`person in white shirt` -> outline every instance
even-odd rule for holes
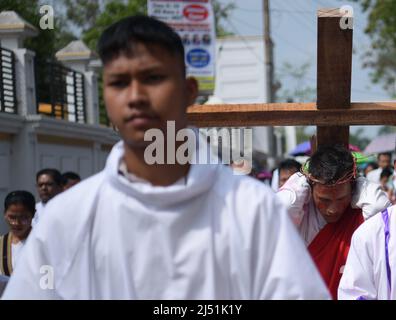
[[[366,177],[367,177],[367,174],[373,170],[378,169],[378,164],[375,162],[370,162],[366,164],[365,165],[363,171],[363,176]]]
[[[74,172],[70,171],[69,171],[62,174],[62,187],[63,191],[64,191],[72,187],[78,183],[81,182],[81,178],[80,175]]]
[[[195,102],[197,91],[197,81],[185,76],[183,45],[179,36],[165,24],[147,16],[134,16],[123,19],[106,29],[99,40],[99,52],[104,68],[104,97],[109,117],[120,133],[122,140],[113,147],[103,172],[85,180],[51,200],[46,207],[42,220],[33,231],[14,274],[3,295],[2,299],[329,299],[329,294],[284,208],[277,200],[269,188],[249,177],[233,175],[230,168],[215,164],[163,163],[148,164],[144,157],[148,142],[144,140],[145,131],[154,128],[166,133],[167,121],[175,121],[177,129],[187,127],[187,106]],[[51,284],[51,289],[42,282],[41,266],[46,266],[52,270],[46,278]],[[200,139],[198,149],[207,147],[207,142]]]
[[[271,187],[274,192],[277,192],[279,189],[279,168],[275,168],[277,169],[273,170],[272,175],[271,183]]]
[[[284,159],[279,165],[279,188],[281,188],[285,183],[294,173],[299,172],[301,168],[301,164],[295,160],[293,159]]]
[[[4,217],[9,229],[8,233],[0,237],[0,275],[10,276],[15,268],[21,251],[25,244],[25,242],[31,231],[31,223],[35,213],[35,200],[33,195],[27,191],[12,191],[6,197],[4,203]]]
[[[339,299],[348,300],[396,300],[396,279],[394,270],[396,270],[396,206],[388,208],[362,224],[353,235],[350,249],[342,278],[338,290]]]
[[[36,184],[38,193],[41,201],[36,204],[36,213],[32,223],[33,228],[38,222],[41,219],[42,213],[46,205],[50,200],[63,191],[62,184],[62,175],[57,169],[47,168],[39,171],[36,175]]]
[[[276,195],[286,207],[309,251],[331,292],[334,299],[336,299],[338,286],[346,260],[352,235],[359,225],[366,219],[378,212],[391,205],[387,195],[383,192],[378,184],[371,183],[362,177],[357,177],[356,163],[350,151],[339,145],[333,146],[321,146],[309,159],[303,173],[294,173]]]
[[[380,176],[382,172],[383,169],[387,168],[391,169],[391,157],[392,157],[391,153],[386,152],[384,153],[379,153],[378,156],[378,168],[371,171],[367,173],[367,179],[371,182],[380,184]]]

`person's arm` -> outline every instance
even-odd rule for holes
[[[373,256],[370,250],[371,246],[368,245],[367,237],[364,237],[364,235],[360,227],[353,235],[347,260],[338,290],[338,300],[370,300],[377,299],[377,291],[375,287],[374,280]]]
[[[363,177],[359,177],[356,181],[355,189],[353,195],[351,204],[353,208],[361,208],[364,218],[367,219],[380,212],[386,208],[392,205],[392,204],[387,195],[381,188],[378,184],[369,181]]]
[[[296,229],[293,225],[281,203],[276,199],[267,199],[267,203],[261,206],[261,212],[256,222],[256,232],[253,238],[252,251],[256,255],[252,260],[251,274],[255,277],[251,281],[253,288],[252,299],[330,299],[330,295],[327,288]]]
[[[285,206],[290,217],[296,226],[300,225],[302,220],[305,213],[304,206],[309,202],[311,195],[311,188],[305,176],[298,172],[292,175],[280,189],[276,194],[277,197],[282,203]]]

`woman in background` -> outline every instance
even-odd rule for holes
[[[0,274],[3,275],[10,276],[11,275],[17,261],[19,255],[31,230],[31,223],[35,213],[35,198],[30,192],[24,191],[13,191],[6,196],[4,203],[4,217],[6,222],[9,227],[9,233],[6,234],[0,237]]]

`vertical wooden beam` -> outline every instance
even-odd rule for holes
[[[351,85],[352,49],[352,29],[341,27],[346,25],[341,23],[345,18],[338,8],[336,9],[318,9],[317,67],[317,109],[346,109],[350,107]],[[318,126],[317,129],[317,145],[342,143],[347,146],[349,141],[349,126],[328,127]]]

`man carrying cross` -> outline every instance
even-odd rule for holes
[[[227,105],[216,105],[194,106],[189,109],[189,117],[195,125],[203,127],[218,126],[286,126],[317,125],[317,144],[320,146],[340,144],[346,146],[349,142],[349,125],[396,125],[396,102],[351,103],[352,43],[353,27],[345,27],[345,19],[353,18],[351,13],[348,17],[339,8],[325,9],[318,9],[317,18],[317,102],[307,103],[278,103]],[[322,154],[320,164],[331,165],[334,176],[318,176],[309,171],[314,167],[311,161],[307,174],[316,179],[316,183],[301,174],[294,174],[287,185],[295,184],[287,192],[285,187],[279,196],[283,197],[297,224],[308,247],[322,231],[326,230],[343,218],[347,211],[353,208],[360,208],[365,219],[390,205],[385,194],[362,178],[355,178],[352,156],[344,149],[342,158],[347,160],[348,165],[344,164],[338,169],[339,162]],[[345,201],[340,212],[334,217],[335,221],[326,221],[313,201],[313,193],[324,191],[327,196],[331,195],[323,209],[337,203],[342,190],[349,191],[349,201]],[[346,263],[340,263],[328,272],[320,267],[323,276],[327,272],[326,278],[334,297],[336,297],[341,267]],[[338,253],[344,252],[341,262],[345,260],[353,228],[350,229],[346,244]],[[343,176],[351,174],[350,181],[344,181],[344,186],[338,184]],[[326,172],[325,166],[316,172]],[[330,257],[331,253],[325,256]]]
[[[303,168],[301,173],[295,173],[276,194],[287,207],[289,214],[293,220],[309,251],[328,287],[334,299],[336,299],[338,286],[348,254],[352,234],[363,221],[385,208],[391,205],[385,193],[380,189],[379,185],[371,183],[362,177],[357,178],[356,163],[351,153],[341,145],[322,146],[312,156]]]

